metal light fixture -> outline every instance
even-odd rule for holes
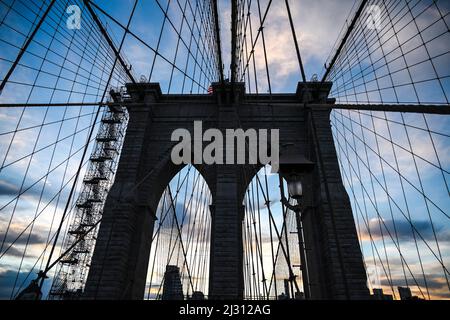
[[[295,174],[293,174],[289,177],[288,182],[288,190],[290,197],[296,200],[300,200],[302,198],[303,194],[303,186],[299,175]]]
[[[302,176],[310,174],[312,172],[314,167],[314,163],[307,159],[304,155],[296,153],[292,153],[287,151],[280,155],[280,173],[287,181],[288,188],[288,192],[291,198],[298,200],[303,197],[303,185],[301,179]]]

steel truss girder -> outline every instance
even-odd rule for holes
[[[450,115],[450,105],[442,104],[443,105],[431,104],[425,104],[421,105],[417,104],[347,104],[323,105],[307,104],[306,107],[313,109],[328,108],[344,110],[365,111],[397,112],[406,113],[414,113],[433,114]],[[145,105],[144,103],[138,103],[122,102],[118,103],[112,102],[108,102],[104,103],[100,102],[92,103],[65,103],[35,104],[31,103],[27,104],[22,103],[16,104],[0,104],[0,108],[9,108],[32,107],[74,107],[105,106],[114,106],[137,107]]]

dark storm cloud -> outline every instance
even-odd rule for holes
[[[1,180],[0,181],[0,196],[13,196],[17,195],[19,190],[18,189],[16,186]]]
[[[54,201],[57,195],[60,190],[46,183],[44,190],[44,180],[37,182],[35,181],[24,184],[21,191],[22,181],[18,179],[19,175],[17,177],[9,174],[6,178],[0,179],[0,196],[1,196],[7,199],[2,201],[1,206],[2,206],[14,199],[20,194],[23,196],[30,196],[35,200],[36,204],[40,197],[41,198],[41,202],[46,204],[50,201]],[[42,194],[42,189],[44,191]]]
[[[0,231],[0,240],[2,243],[4,242],[2,254],[4,254],[7,249],[6,256],[22,257],[23,253],[23,246],[28,245],[28,249],[26,254],[29,258],[31,256],[38,257],[34,254],[34,250],[30,250],[30,246],[42,244],[45,245],[47,241],[45,231],[38,228],[34,228],[34,230],[30,236],[28,228],[25,232],[21,232],[27,227],[23,225],[18,226],[16,225],[10,227],[7,234],[6,229]],[[22,246],[19,249],[18,246]]]
[[[7,254],[8,256],[21,257],[23,256],[23,251],[22,251],[18,249],[13,246],[12,247],[8,249]],[[9,246],[9,244],[4,247],[6,248],[10,247]]]
[[[369,224],[372,237],[376,240],[382,237],[389,238],[389,235],[386,230],[388,230],[392,237],[398,236],[399,240],[405,240],[403,241],[413,240],[413,229],[410,223],[405,220],[384,220],[381,224],[381,231],[379,225],[379,221],[376,219],[372,219]],[[412,224],[414,227],[414,231],[416,238],[420,240],[418,233],[426,240],[434,240],[433,230],[429,221],[423,220],[413,220]],[[439,242],[450,242],[450,231],[447,226],[434,223],[435,231]],[[362,234],[363,237],[368,239],[369,235],[367,229]]]
[[[29,235],[29,232],[25,231],[24,233],[20,234],[22,232],[14,229],[10,229],[7,234],[5,240],[5,231],[0,231],[0,241],[5,241],[5,244],[9,244],[15,241],[15,244],[20,245],[25,245],[28,241],[29,245],[46,243],[46,239],[41,235],[39,231],[36,232],[36,231]],[[15,238],[19,237],[17,240]]]

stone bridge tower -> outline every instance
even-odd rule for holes
[[[156,210],[159,200],[169,182],[183,168],[173,164],[169,156],[175,143],[171,141],[171,134],[175,129],[184,128],[193,131],[194,121],[203,121],[203,131],[210,128],[227,129],[280,129],[280,146],[287,146],[297,154],[306,157],[315,163],[314,169],[305,178],[304,191],[308,204],[303,213],[304,233],[312,299],[366,299],[369,295],[366,283],[366,275],[349,200],[341,179],[329,118],[334,101],[328,98],[331,83],[299,83],[296,94],[251,95],[245,94],[244,83],[215,84],[213,95],[162,95],[159,84],[150,83],[128,84],[127,89],[134,104],[129,107],[129,122],[115,182],[107,198],[84,294],[85,299],[143,299]],[[244,290],[243,275],[243,264],[242,221],[244,212],[243,199],[248,185],[261,166],[215,165],[194,165],[206,181],[211,191],[213,200],[211,207],[211,245],[209,285],[209,299],[242,299]]]

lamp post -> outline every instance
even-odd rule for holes
[[[283,197],[282,200],[283,204],[290,210],[292,210],[295,214],[296,221],[297,225],[297,231],[299,244],[299,248],[301,261],[301,269],[304,288],[305,299],[310,299],[310,287],[308,271],[307,266],[307,261],[306,254],[301,215],[301,208],[302,204],[301,202],[303,195],[303,186],[300,179],[288,181],[288,191],[291,198],[297,200],[298,204],[296,205],[291,205],[287,199]]]
[[[295,213],[301,262],[301,269],[304,288],[305,299],[310,299],[311,296],[306,254],[302,223],[301,214],[301,210],[304,205],[304,186],[302,182],[302,175],[309,174],[314,169],[314,163],[310,161],[301,155],[283,154],[280,157],[280,175],[286,179],[287,182],[289,197],[297,201],[297,205],[292,205],[283,195],[281,200],[284,206]]]

